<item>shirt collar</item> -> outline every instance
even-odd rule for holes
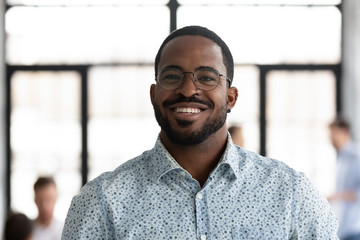
[[[159,135],[156,141],[155,146],[152,150],[151,156],[153,161],[152,166],[153,172],[157,182],[159,182],[164,175],[173,170],[178,169],[182,169],[182,168],[171,155],[167,150],[160,140],[160,136]]]
[[[222,157],[219,162],[218,166],[214,169],[216,170],[223,165],[225,165],[229,166],[229,170],[234,176],[236,178],[240,177],[239,163],[241,162],[240,159],[243,159],[242,154],[244,154],[244,153],[239,146],[235,145],[232,140],[230,133],[228,133],[227,144],[226,148]]]
[[[359,152],[355,143],[351,141],[349,141],[337,152],[338,156],[338,159],[342,159],[345,158],[345,159],[350,157],[351,159],[351,156],[356,157],[356,156],[360,157],[360,152]]]
[[[152,166],[153,172],[157,182],[159,182],[163,176],[172,171],[177,169],[181,171],[181,170],[185,171],[170,154],[162,143],[159,135],[151,154],[152,160],[153,161]],[[224,153],[217,166],[213,172],[215,171],[224,165],[227,165],[232,174],[237,178],[240,174],[239,167],[239,158],[241,157],[239,153],[239,147],[234,144],[229,133],[228,134],[227,145]]]

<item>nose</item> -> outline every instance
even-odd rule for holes
[[[196,85],[194,77],[194,74],[190,72],[185,73],[187,74],[184,73],[184,79],[182,83],[178,89],[177,88],[176,93],[180,93],[184,96],[186,97],[190,97],[199,92],[200,90]]]

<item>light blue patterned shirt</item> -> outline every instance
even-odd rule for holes
[[[125,163],[112,172],[104,173],[84,186],[80,194],[74,197],[68,213],[62,237],[63,240],[80,239],[149,239],[153,240],[174,239],[184,240],[235,239],[302,239],[306,240],[317,239],[336,239],[337,223],[328,203],[303,174],[297,172],[278,161],[260,156],[236,146],[229,137],[226,150],[219,164],[212,172],[203,187],[185,170],[174,160],[158,138],[154,148]]]

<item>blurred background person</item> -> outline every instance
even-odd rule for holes
[[[38,217],[34,221],[34,227],[33,240],[60,240],[63,227],[63,222],[60,221],[54,218],[53,214],[58,195],[56,183],[52,177],[39,177],[34,185],[35,199],[35,203],[37,207],[38,211]]]
[[[333,205],[338,215],[339,221],[339,229],[338,234],[341,240],[360,240],[360,154],[354,142],[352,141],[350,131],[350,126],[348,122],[341,118],[337,118],[329,125],[331,142],[337,152],[336,181],[336,192],[332,195],[328,197],[329,202]]]
[[[32,237],[33,227],[32,222],[25,214],[21,213],[10,213],[7,218],[5,223],[4,236],[5,240],[29,240],[33,239]]]
[[[228,128],[228,130],[230,134],[232,139],[235,144],[241,146],[239,147],[244,147],[244,140],[242,127],[238,125],[233,125]]]

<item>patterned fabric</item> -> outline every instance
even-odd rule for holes
[[[104,173],[84,186],[80,194],[73,199],[66,221],[62,239],[172,239],[190,240],[227,239],[323,239],[336,239],[337,223],[329,205],[304,175],[295,171],[279,161],[263,157],[234,145],[230,136],[226,150],[219,164],[213,171],[202,188],[197,181],[172,158],[158,138],[154,148],[125,163],[112,172]]]

